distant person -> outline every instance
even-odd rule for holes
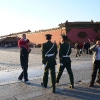
[[[81,56],[80,53],[80,46],[78,41],[77,41],[74,46],[74,49],[76,49],[76,57]]]
[[[61,42],[59,50],[59,53],[60,65],[59,71],[56,79],[56,83],[59,83],[59,81],[64,70],[66,68],[69,76],[71,85],[70,84],[69,88],[74,88],[74,80],[73,73],[71,67],[71,61],[69,56],[71,53],[71,48],[70,44],[69,44],[66,42],[67,38],[67,36],[63,34],[62,33],[61,37],[62,35]]]
[[[93,87],[94,86],[94,82],[96,77],[97,72],[99,69],[98,76],[100,79],[100,39],[97,39],[96,44],[95,44],[89,48],[91,49],[89,50],[92,50],[94,54],[93,55],[93,68],[92,72],[91,79],[89,87]]]
[[[83,45],[83,52],[86,53],[86,45],[85,47],[86,42],[84,42]]]
[[[80,54],[83,54],[83,43],[81,42],[79,46],[80,46]]]
[[[90,43],[88,42],[85,43],[86,54],[89,54]]]
[[[55,42],[54,40],[54,44],[57,46],[56,40]]]
[[[42,62],[44,67],[44,71],[43,82],[40,84],[45,88],[47,88],[48,80],[49,68],[51,73],[50,75],[51,75],[52,88],[52,92],[55,93],[56,86],[55,88],[56,75],[54,74],[56,74],[55,70],[56,60],[57,50],[57,46],[53,43],[51,41],[51,36],[53,35],[49,34],[46,34],[46,38],[47,42],[43,43],[42,46]]]
[[[94,41],[90,41],[90,47],[94,45],[96,43]],[[93,51],[89,49],[89,54],[92,55],[93,53]]]

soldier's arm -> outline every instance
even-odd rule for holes
[[[57,54],[58,53],[57,46],[56,44],[55,47],[55,59]]]
[[[45,58],[45,54],[44,45],[43,43],[41,47],[42,55],[42,64],[46,64]]]
[[[72,51],[70,43],[68,47],[70,46],[69,50],[68,55],[70,55]]]
[[[61,64],[62,62],[62,45],[60,45],[59,48],[59,60]]]

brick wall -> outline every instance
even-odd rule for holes
[[[60,29],[55,29],[43,32],[39,32],[35,33],[27,34],[27,38],[32,42],[36,44],[41,44],[45,42],[46,42],[45,35],[46,34],[52,34],[52,42],[56,41],[57,44],[59,44],[61,33],[66,33],[65,30],[66,29],[62,29],[58,28]]]
[[[83,41],[81,42],[88,41],[88,39],[92,40],[96,38],[98,35],[99,34],[95,32],[93,28],[83,28],[85,29],[81,28],[72,28],[68,33],[67,31],[67,35],[70,41],[71,39],[71,42],[76,42],[78,39],[79,42]],[[59,29],[54,29],[47,31],[43,32],[39,32],[33,33],[31,31],[31,34],[27,34],[27,38],[32,42],[36,44],[41,44],[45,42],[46,42],[45,35],[46,34],[52,34],[52,42],[56,41],[57,44],[59,44],[60,40],[61,33],[66,33],[66,31],[67,30],[63,29],[57,28]],[[78,35],[79,32],[84,32],[88,35],[84,38],[79,38]]]

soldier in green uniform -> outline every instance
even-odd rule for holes
[[[44,35],[46,36],[46,38],[47,42],[42,44],[42,61],[44,68],[44,74],[43,79],[43,83],[40,84],[45,88],[47,88],[48,80],[49,68],[50,70],[51,77],[52,87],[53,88],[52,92],[55,93],[55,87],[56,75],[54,74],[56,74],[55,70],[56,60],[57,50],[57,46],[53,43],[51,41],[51,36],[53,35],[49,34]]]
[[[74,80],[73,73],[71,67],[71,61],[69,56],[71,53],[71,49],[70,44],[69,44],[66,42],[67,38],[67,36],[63,34],[61,34],[61,40],[62,44],[61,42],[59,49],[59,54],[60,66],[58,74],[56,79],[56,83],[59,83],[59,81],[64,70],[66,68],[69,75],[71,86],[70,84],[69,88],[74,88]]]

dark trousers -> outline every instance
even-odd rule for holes
[[[100,81],[100,60],[95,60],[94,64],[93,65],[93,71],[92,72],[90,84],[94,84],[95,79],[96,77],[97,71],[99,68],[98,78]]]
[[[28,81],[28,72],[27,74],[28,66],[28,61],[26,61],[20,60],[21,66],[23,70],[20,75],[19,78],[19,79],[23,80],[22,79],[24,76],[24,81]]]
[[[100,69],[99,69],[97,78],[96,82],[99,82],[100,84]]]
[[[55,66],[54,65],[52,66],[46,66],[44,70],[43,82],[45,87],[47,87],[48,82],[48,78],[49,70],[50,69],[51,80],[53,91],[55,91],[55,77],[56,79],[55,72]]]
[[[92,55],[93,54],[91,50],[89,50],[89,54]]]
[[[69,75],[69,77],[71,85],[74,85],[74,80],[73,73],[71,67],[71,63],[67,63],[63,66],[60,66],[59,71],[57,77],[56,82],[59,83],[59,81],[64,70],[66,68]]]
[[[87,47],[86,52],[87,55],[89,52]]]

